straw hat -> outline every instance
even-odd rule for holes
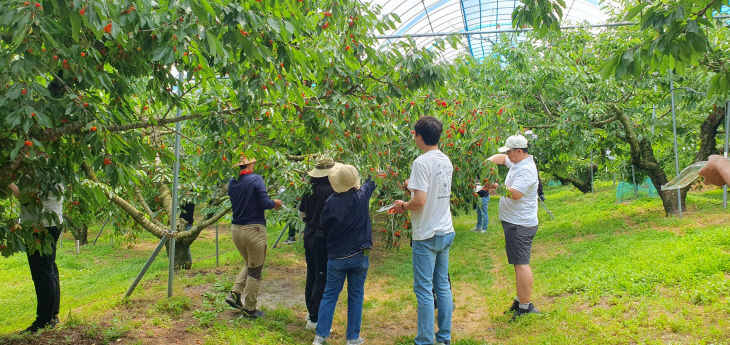
[[[250,158],[243,155],[242,154],[240,161],[237,163],[233,165],[237,167],[242,166],[257,162],[255,158]]]
[[[337,165],[329,172],[328,178],[335,192],[342,193],[347,191],[354,187],[355,188],[359,189],[360,185],[360,178],[357,170],[354,166],[350,165]]]
[[[341,165],[340,163],[336,163],[332,158],[325,157],[315,160],[316,168],[308,172],[309,176],[317,178],[322,177],[328,176],[333,167],[337,165]]]

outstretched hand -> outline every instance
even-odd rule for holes
[[[721,186],[728,184],[730,184],[730,161],[719,155],[711,155],[708,160],[708,163],[697,173],[705,178],[705,183]]]

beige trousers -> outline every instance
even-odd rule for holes
[[[233,242],[243,258],[245,265],[240,272],[234,284],[232,290],[238,293],[242,294],[244,309],[251,311],[256,310],[257,306],[257,300],[260,288],[262,272],[266,254],[267,244],[267,235],[265,226],[259,224],[241,225],[231,224],[231,231]]]

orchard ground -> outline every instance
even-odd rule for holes
[[[491,200],[489,233],[483,234],[471,232],[476,217],[473,213],[454,218],[457,235],[452,249],[450,268],[456,307],[453,318],[453,344],[607,344],[726,343],[730,328],[730,214],[723,209],[721,189],[693,190],[687,198],[689,207],[682,218],[664,216],[660,200],[644,198],[617,205],[611,183],[598,184],[597,193],[584,195],[569,186],[547,189],[547,203],[556,216],[553,221],[540,209],[540,226],[533,250],[534,302],[546,315],[524,317],[513,323],[504,313],[515,295],[512,267],[507,264],[503,248],[504,241],[497,215],[497,197]],[[193,270],[176,273],[173,299],[167,299],[167,258],[163,251],[130,299],[121,298],[156,245],[156,239],[146,235],[128,248],[117,239],[113,245],[108,235],[102,236],[96,246],[86,245],[77,256],[68,232],[58,257],[62,285],[61,328],[31,338],[12,335],[32,322],[35,305],[32,283],[24,254],[0,260],[0,301],[0,344],[106,344],[310,344],[314,333],[304,329],[306,310],[303,297],[305,267],[301,243],[269,249],[260,303],[268,317],[254,321],[242,319],[222,301],[242,262],[231,243],[227,225],[220,225],[220,267],[215,265],[214,228],[206,229],[193,246]],[[365,297],[362,336],[371,344],[411,344],[416,331],[416,301],[412,289],[410,250],[405,240],[400,251],[384,251],[376,233]],[[346,311],[343,294],[336,312],[332,344],[344,343]],[[281,228],[269,226],[269,241],[272,245]]]

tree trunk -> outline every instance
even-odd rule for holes
[[[664,171],[654,155],[652,146],[650,141],[645,138],[639,139],[634,129],[634,125],[623,111],[614,105],[610,106],[616,114],[617,118],[621,123],[626,135],[622,139],[629,144],[632,163],[640,169],[646,172],[657,190],[660,197],[666,214],[679,214],[679,208],[677,202],[676,190],[672,191],[662,191],[660,186],[669,182]],[[682,189],[682,199],[683,211],[685,206],[686,192],[689,188],[689,186]]]
[[[174,258],[175,260],[174,264],[176,269],[181,269],[190,270],[192,266],[192,259],[190,249],[191,241],[176,239],[175,246]],[[169,258],[169,240],[166,245],[166,249]]]
[[[80,245],[84,245],[88,244],[88,226],[85,222],[83,223],[82,223],[77,235],[74,236],[76,240],[80,240]]]
[[[695,157],[695,162],[706,160],[710,155],[719,153],[720,152],[717,148],[716,137],[718,128],[725,118],[725,113],[726,109],[723,107],[714,107],[713,110],[703,122],[701,126],[700,137],[700,146]]]

